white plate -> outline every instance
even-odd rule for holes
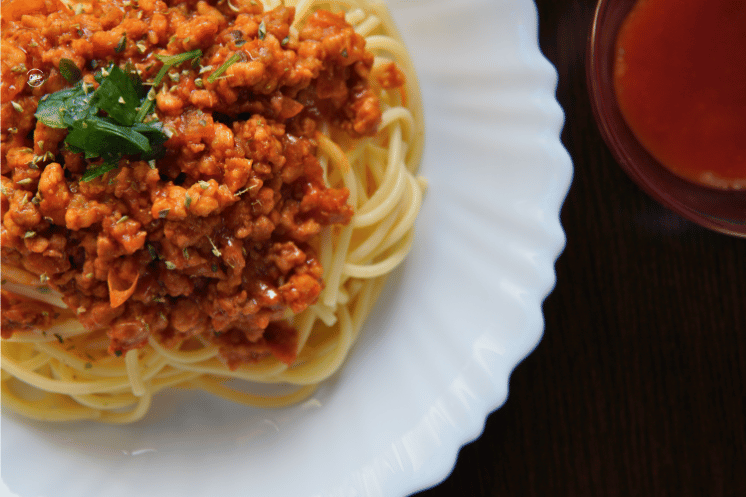
[[[295,407],[270,411],[251,410],[188,392],[157,395],[151,415],[144,421],[125,428],[83,424],[49,426],[4,415],[2,426],[2,479],[12,495],[31,497],[378,496],[402,496],[437,483],[448,475],[460,447],[480,434],[487,415],[506,400],[510,371],[537,345],[543,330],[541,303],[555,283],[553,265],[565,242],[558,215],[572,176],[571,161],[558,139],[564,116],[555,99],[556,72],[538,49],[536,8],[531,0],[391,0],[390,4],[419,70],[426,113],[427,142],[422,171],[431,185],[418,223],[415,247],[401,270],[394,275],[342,371],[325,384],[311,401]]]

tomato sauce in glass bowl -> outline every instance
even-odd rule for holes
[[[729,0],[600,0],[597,6],[587,54],[587,73],[590,98],[600,130],[616,159],[632,179],[651,196],[675,212],[710,229],[746,238],[746,63],[746,3]]]

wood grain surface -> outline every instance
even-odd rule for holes
[[[585,79],[585,51],[595,4],[593,0],[537,0],[541,49],[559,71],[557,97],[567,116],[562,139],[574,162],[574,180],[560,217],[567,234],[567,246],[557,263],[557,286],[544,303],[546,331],[538,348],[513,372],[507,403],[488,418],[482,437],[462,449],[453,473],[437,487],[418,493],[418,497],[455,496],[746,496],[746,271],[746,241],[707,231],[664,209],[644,194],[620,169],[597,131],[590,106]]]

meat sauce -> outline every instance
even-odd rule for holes
[[[662,164],[676,174],[692,182],[725,189],[738,189],[746,187],[746,63],[746,6],[744,2],[729,0],[688,1],[668,0],[639,0],[625,21],[618,35],[614,82],[618,103],[625,120],[641,144]]]
[[[323,121],[356,137],[375,134],[381,115],[378,100],[367,82],[374,58],[342,16],[319,10],[308,18],[295,40],[289,33],[295,10],[282,7],[266,12],[253,0],[225,2],[133,0],[95,1],[74,12],[53,0],[18,0],[2,3],[2,262],[30,270],[58,292],[88,330],[108,329],[110,353],[118,355],[144,345],[151,334],[167,346],[200,334],[220,347],[220,354],[231,368],[271,355],[289,363],[294,360],[298,333],[283,319],[287,309],[297,313],[314,303],[323,288],[322,268],[309,242],[326,226],[349,222],[352,215],[347,189],[327,188],[316,155],[315,133]],[[123,158],[116,169],[91,181],[80,181],[91,162],[63,145],[67,130],[47,127],[33,117],[41,96],[70,86],[58,69],[62,58],[71,59],[94,87],[94,67],[131,64],[147,83],[163,66],[155,54],[174,55],[197,49],[203,53],[197,64],[185,63],[173,69],[156,95],[156,111],[168,136],[165,156],[156,162]],[[49,309],[3,291],[2,337],[47,321]],[[204,78],[237,52],[241,56],[213,83]]]

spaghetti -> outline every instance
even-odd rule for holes
[[[299,402],[312,394],[318,385],[340,368],[391,271],[400,264],[412,246],[414,222],[421,205],[426,182],[415,175],[421,158],[424,134],[421,104],[414,68],[391,17],[383,3],[367,0],[285,0],[284,5],[296,10],[289,37],[296,37],[311,15],[321,9],[345,14],[345,19],[365,40],[366,50],[375,55],[370,81],[383,111],[374,136],[355,138],[333,126],[322,125],[316,132],[317,155],[328,187],[349,190],[348,202],[354,213],[346,225],[330,225],[309,241],[323,268],[324,287],[315,302],[297,314],[287,312],[287,318],[298,333],[294,360],[289,364],[274,355],[265,355],[252,362],[228,368],[218,345],[200,335],[165,345],[152,333],[143,346],[131,348],[118,357],[107,352],[110,342],[106,328],[90,330],[65,305],[60,294],[50,289],[38,275],[2,261],[3,296],[32,302],[52,317],[35,325],[33,330],[15,333],[2,341],[2,402],[5,407],[30,418],[47,421],[95,420],[108,423],[130,423],[145,417],[155,393],[173,387],[202,390],[237,403],[263,407],[277,407]],[[407,84],[396,86],[384,84],[393,61],[405,76]],[[274,384],[281,393],[275,396],[249,392],[246,385]],[[262,0],[266,11],[283,6],[281,0]],[[235,11],[238,7],[226,0]]]

